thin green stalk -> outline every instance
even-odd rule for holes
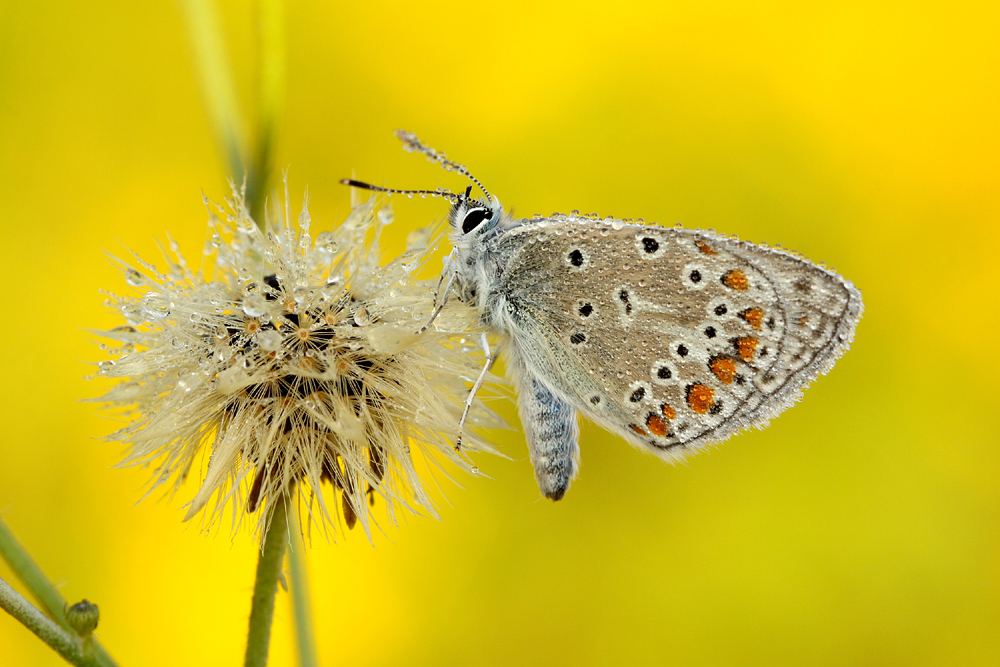
[[[286,506],[283,500],[279,500],[276,504],[268,527],[263,538],[262,550],[258,561],[248,629],[248,637],[244,667],[263,667],[267,664],[275,599],[286,546],[288,539]]]
[[[218,141],[233,177],[239,180],[249,166],[246,160],[246,147],[247,125],[239,109],[233,75],[225,51],[215,4],[212,0],[183,0],[183,6],[202,89]]]
[[[66,621],[65,613],[66,601],[11,532],[4,522],[0,518],[0,554],[8,564],[13,572],[52,619],[68,633],[74,633]],[[115,667],[115,662],[105,650],[95,640],[94,647],[98,664],[104,667]]]
[[[253,146],[254,155],[250,162],[247,189],[247,198],[253,218],[263,224],[263,211],[266,199],[268,179],[270,174],[275,132],[283,109],[285,85],[285,38],[283,5],[282,0],[257,0],[257,25],[259,45],[258,98],[259,107]]]
[[[80,667],[100,667],[101,663],[96,655],[85,655],[81,642],[77,637],[62,629],[52,620],[41,612],[16,591],[4,580],[0,578],[0,607],[20,622],[67,661]]]
[[[311,600],[307,568],[305,560],[305,546],[301,538],[297,535],[291,538],[289,550],[290,576],[290,585],[296,633],[296,640],[300,667],[318,667],[318,658],[314,635],[311,606]]]

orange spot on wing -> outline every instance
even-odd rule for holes
[[[748,362],[752,360],[759,342],[755,337],[745,337],[734,340],[735,346],[744,362]]]
[[[749,281],[746,275],[743,271],[736,269],[730,271],[722,277],[723,284],[732,289],[744,291],[749,289]]]
[[[733,359],[726,357],[720,357],[711,361],[710,366],[710,370],[719,380],[725,384],[730,384],[736,376],[736,365]]]
[[[661,410],[663,414],[668,420],[673,420],[676,416],[676,412],[673,408],[666,404],[661,405]]]
[[[648,435],[647,434],[645,430],[644,430],[640,427],[630,423],[629,427],[630,429],[639,435],[644,436]]]
[[[765,312],[759,308],[750,308],[739,313],[739,316],[751,326],[760,331]]]
[[[714,404],[714,390],[702,384],[695,384],[688,387],[687,394],[687,401],[692,410],[699,414],[704,414],[708,412]]]
[[[647,418],[646,425],[650,432],[657,436],[662,437],[666,435],[667,431],[667,424],[660,416],[654,413],[650,413]]]
[[[696,247],[704,254],[709,255],[715,255],[718,253],[713,249],[704,241],[699,240],[695,242]]]

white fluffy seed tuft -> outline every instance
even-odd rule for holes
[[[478,469],[453,450],[469,377],[478,374],[472,334],[477,333],[475,313],[460,304],[450,307],[427,333],[413,335],[432,310],[432,286],[413,277],[430,252],[431,233],[410,234],[408,251],[385,266],[379,266],[378,241],[383,227],[393,220],[390,210],[376,198],[355,207],[342,225],[311,238],[307,196],[297,223],[278,212],[260,229],[249,216],[242,191],[235,189],[225,208],[206,201],[211,216],[202,269],[192,270],[172,240],[165,252],[166,273],[136,258],[137,268],[121,263],[132,296],[111,296],[109,303],[128,323],[101,334],[118,345],[102,345],[113,357],[98,364],[97,376],[120,381],[98,401],[130,423],[108,437],[128,446],[123,465],[148,465],[153,473],[149,491],[166,484],[171,496],[190,475],[201,477],[198,490],[187,506],[186,520],[200,514],[206,527],[231,514],[233,531],[251,514],[258,532],[266,526],[277,499],[299,504],[299,515],[326,528],[339,513],[348,529],[358,521],[371,536],[370,505],[381,496],[391,522],[398,507],[437,514],[415,467],[415,458],[440,470],[444,459],[472,473]],[[474,427],[502,427],[502,421],[477,401],[469,424]],[[494,451],[473,432],[463,435],[463,447],[469,451]]]

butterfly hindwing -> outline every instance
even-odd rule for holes
[[[826,371],[849,344],[860,312],[860,294],[844,279],[803,259],[781,252],[697,231],[605,223],[542,220],[511,229],[497,241],[496,251],[502,262],[495,288],[505,295],[513,314],[507,319],[511,344],[527,368],[595,422],[667,458],[706,443],[720,440],[745,427],[762,424],[791,404],[818,373]]]

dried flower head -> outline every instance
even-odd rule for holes
[[[138,259],[138,269],[122,263],[126,281],[137,291],[134,296],[111,296],[109,303],[128,323],[101,334],[122,344],[107,351],[115,358],[99,363],[99,376],[123,380],[99,399],[131,423],[108,437],[128,444],[124,465],[144,464],[154,468],[149,490],[170,483],[171,495],[192,472],[201,477],[200,487],[188,506],[186,520],[207,507],[206,525],[230,509],[235,529],[248,513],[257,513],[257,529],[264,527],[278,498],[300,503],[300,513],[325,524],[332,519],[329,494],[339,494],[341,515],[349,528],[359,520],[370,535],[369,504],[381,495],[393,520],[395,507],[434,509],[413,463],[417,451],[440,470],[444,458],[474,473],[478,470],[453,450],[459,419],[468,391],[465,378],[478,372],[472,339],[464,340],[476,323],[472,312],[460,306],[450,308],[429,332],[414,334],[433,306],[432,286],[412,278],[430,253],[428,229],[410,234],[406,253],[379,267],[378,241],[393,212],[376,199],[356,206],[341,227],[312,236],[307,196],[296,224],[289,220],[286,185],[285,207],[260,229],[249,216],[242,192],[235,189],[225,208],[206,201],[211,215],[203,268],[193,272],[171,239],[165,273]],[[472,425],[500,426],[494,414],[477,404]],[[493,450],[473,433],[465,439],[471,450]]]

